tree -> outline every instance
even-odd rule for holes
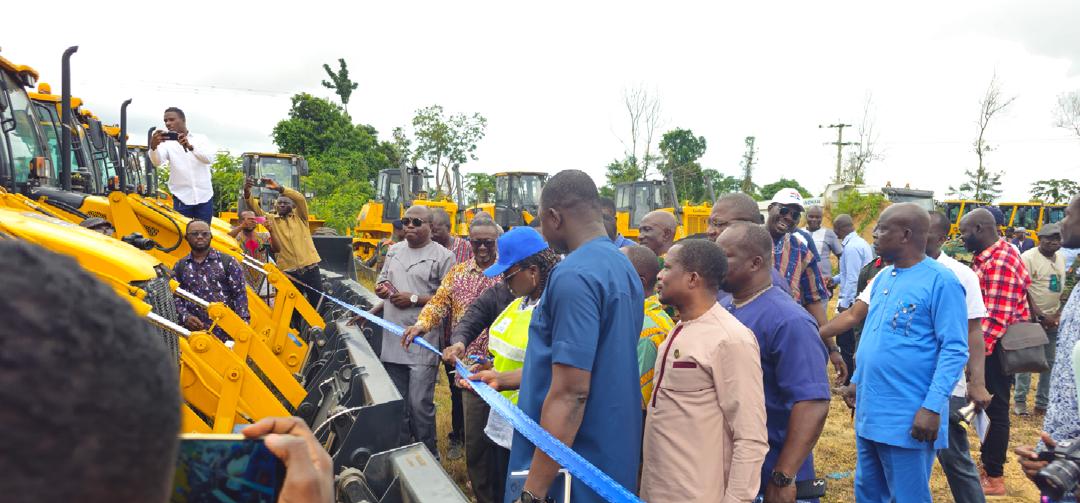
[[[622,160],[612,160],[605,169],[605,176],[607,183],[600,191],[602,197],[614,197],[617,184],[625,182],[634,182],[642,179],[642,175],[635,160],[631,158],[625,158]]]
[[[1031,187],[1031,196],[1032,200],[1038,201],[1048,204],[1066,204],[1070,202],[1072,198],[1080,193],[1080,183],[1067,179],[1049,179],[1034,182]]]
[[[628,114],[630,134],[628,138],[619,138],[624,148],[624,160],[632,161],[634,170],[640,174],[640,180],[646,180],[649,174],[650,166],[655,164],[659,159],[653,155],[651,150],[655,133],[659,127],[661,110],[660,100],[655,92],[651,93],[643,86],[639,85],[631,89],[623,89],[623,104]]]
[[[746,148],[741,164],[743,177],[740,186],[741,191],[749,195],[754,195],[757,189],[757,185],[753,183],[752,174],[755,161],[755,156],[757,152],[755,148],[755,136],[747,136],[744,141]]]
[[[1016,97],[1002,97],[1000,82],[994,74],[980,103],[980,111],[977,122],[976,136],[973,147],[978,159],[978,164],[975,170],[965,169],[965,175],[969,179],[958,187],[954,188],[950,186],[950,192],[963,198],[991,202],[1001,195],[1001,180],[1002,172],[992,172],[984,164],[985,157],[992,149],[986,140],[986,133],[993,118],[1015,101]]]
[[[777,192],[785,188],[795,188],[805,198],[811,197],[811,194],[795,180],[786,178],[782,178],[777,181],[763,186],[759,189],[759,200],[769,200],[773,198]]]
[[[444,116],[444,109],[439,105],[433,105],[422,109],[417,110],[412,122],[414,130],[415,144],[411,160],[424,160],[433,171],[436,179],[436,193],[453,194],[454,184],[453,169],[472,160],[476,160],[477,143],[485,136],[487,120],[477,112],[469,116],[462,114]]]
[[[228,151],[218,151],[211,167],[211,181],[213,189],[213,205],[216,212],[235,210],[237,206],[240,191],[244,181],[241,157],[232,157]]]
[[[492,202],[491,196],[493,195],[496,187],[496,179],[494,175],[479,173],[470,173],[466,175],[465,186],[467,193],[466,199],[470,201],[470,205],[474,205]]]
[[[358,87],[358,83],[354,82],[350,80],[346,62],[343,58],[339,58],[339,70],[336,72],[332,71],[329,65],[324,63],[323,67],[330,80],[323,80],[322,85],[327,88],[333,90],[339,97],[347,114],[347,105],[350,99],[352,92]]]
[[[705,138],[700,136],[695,137],[691,130],[678,128],[664,133],[659,146],[663,160],[660,170],[666,176],[671,176],[676,188],[677,196],[684,200],[699,201],[703,200],[705,193],[704,186],[705,182],[700,165],[696,161],[705,153],[707,146]]]
[[[723,194],[740,191],[742,181],[737,177],[724,175],[718,171],[713,169],[703,169],[702,176],[706,184],[713,186],[713,193],[718,197]]]
[[[867,93],[864,104],[863,118],[858,128],[858,140],[855,151],[849,151],[848,164],[843,175],[843,182],[858,185],[864,184],[866,168],[868,164],[883,157],[876,149],[877,139],[877,134],[875,130],[876,120],[873,111],[872,94]]]
[[[1058,106],[1055,110],[1055,127],[1063,128],[1080,137],[1080,92],[1076,91],[1071,91],[1058,96]]]
[[[273,130],[274,142],[282,152],[303,155],[308,161],[310,173],[303,181],[306,191],[313,192],[314,196],[309,202],[309,208],[313,214],[326,220],[327,224],[340,232],[344,232],[354,226],[356,217],[363,205],[373,194],[372,180],[376,179],[379,170],[398,166],[401,151],[394,143],[378,141],[376,129],[368,125],[354,124],[341,106],[324,99],[305,94],[298,94],[292,97],[292,104],[287,118],[279,121]]]

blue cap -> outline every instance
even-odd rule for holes
[[[539,232],[530,227],[520,226],[512,229],[498,238],[497,245],[498,256],[496,263],[484,271],[485,276],[490,277],[497,276],[519,262],[549,247]]]

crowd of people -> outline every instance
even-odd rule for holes
[[[616,232],[613,202],[600,198],[595,185],[582,171],[563,171],[552,177],[542,191],[539,222],[505,232],[484,213],[470,223],[468,241],[433,240],[445,218],[428,208],[412,207],[401,221],[404,240],[388,247],[376,294],[385,301],[373,311],[407,328],[403,340],[384,334],[382,358],[410,409],[402,440],[426,442],[435,454],[433,393],[438,361],[411,342],[418,336],[443,345],[443,365],[462,359],[472,366],[474,377],[498,390],[541,425],[619,483],[650,501],[816,501],[824,485],[814,470],[812,452],[825,424],[833,388],[853,407],[857,450],[856,497],[859,501],[930,501],[929,477],[935,458],[943,466],[955,501],[985,501],[985,495],[1003,495],[1010,412],[1025,416],[1030,375],[1005,373],[1001,340],[1017,323],[1037,322],[1052,341],[1044,347],[1049,368],[1040,375],[1033,413],[1045,414],[1052,437],[1063,441],[1080,430],[1073,393],[1057,393],[1053,381],[1073,378],[1069,359],[1054,363],[1053,345],[1076,342],[1061,336],[1067,275],[1074,274],[1059,249],[1080,246],[1080,197],[1072,203],[1063,222],[1041,228],[1039,245],[1022,252],[1001,235],[994,210],[971,211],[959,224],[964,245],[974,256],[970,267],[942,252],[951,226],[945,215],[910,204],[893,204],[877,220],[873,246],[860,236],[851,215],[834,215],[831,229],[823,227],[821,207],[806,208],[797,191],[780,191],[762,216],[755,201],[742,194],[726,194],[715,202],[706,233],[676,240],[677,221],[669,212],[651,212],[642,219],[638,244]],[[462,420],[454,404],[450,457],[461,440],[472,490],[478,502],[546,501],[559,466],[489,410],[464,380],[457,380]],[[960,410],[971,403],[991,418],[978,460],[972,459]],[[507,474],[528,470],[521,494],[505,494]],[[589,487],[573,482],[574,501],[600,500]],[[836,294],[836,314],[829,321],[826,307]],[[808,227],[797,227],[805,213]]]

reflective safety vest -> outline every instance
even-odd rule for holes
[[[535,304],[522,308],[524,297],[513,300],[496,319],[489,329],[489,351],[494,355],[493,364],[493,370],[500,372],[506,372],[521,369],[524,364],[525,353],[527,345],[529,328]],[[508,390],[500,392],[515,405],[518,399],[518,390]]]

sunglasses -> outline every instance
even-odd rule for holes
[[[496,241],[491,239],[470,239],[471,245],[478,248],[483,246],[489,248],[487,249],[491,249],[496,245]]]
[[[779,215],[784,216],[790,215],[792,219],[796,221],[800,219],[802,213],[802,209],[793,208],[786,206],[780,205],[778,211]]]
[[[405,217],[400,219],[400,222],[403,227],[408,226],[415,227],[419,227],[423,225],[426,221],[422,219],[418,218],[411,218]]]

